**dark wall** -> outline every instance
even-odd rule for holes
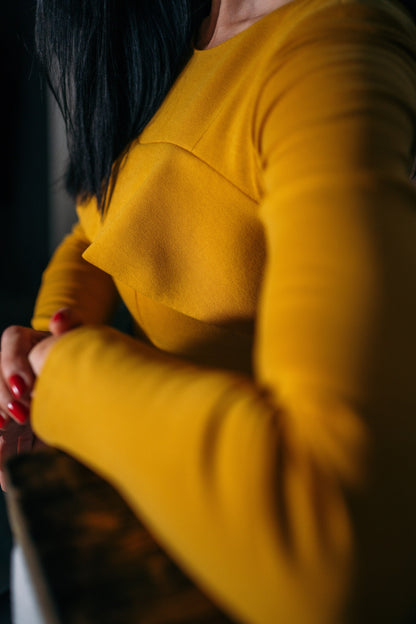
[[[1,0],[0,5],[0,208],[0,329],[9,324],[27,322],[43,268],[48,258],[48,202],[46,97],[33,55],[34,2],[27,0]]]

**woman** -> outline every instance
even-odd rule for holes
[[[155,533],[167,550],[234,618],[253,623],[401,622],[416,604],[416,504],[413,491],[416,474],[416,390],[413,365],[416,348],[416,195],[409,181],[416,126],[416,30],[408,13],[394,0],[214,0],[205,19],[206,5],[193,6],[184,1],[105,3],[97,16],[94,2],[37,1],[39,50],[52,76],[58,67],[57,91],[66,119],[71,156],[69,185],[78,200],[79,223],[57,251],[44,277],[31,328],[11,328],[3,334],[0,404],[4,422],[4,451],[9,453],[19,424],[29,420],[39,438],[71,453],[111,480]],[[135,339],[105,326],[120,295],[135,321]]]

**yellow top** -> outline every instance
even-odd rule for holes
[[[180,564],[235,617],[254,624],[398,622],[416,602],[416,382],[416,192],[408,180],[416,125],[416,30],[409,19],[391,0],[293,0],[218,47],[195,52],[151,123],[132,146],[122,166],[106,219],[101,222],[93,202],[79,206],[79,223],[60,248],[45,274],[32,325],[46,329],[50,315],[63,304],[77,308],[88,325],[65,335],[52,350],[36,386],[32,412],[34,429],[44,440],[77,456],[114,483]],[[115,299],[115,284],[136,322],[137,340],[104,326]]]

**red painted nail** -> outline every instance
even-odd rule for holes
[[[29,410],[24,406],[20,403],[16,401],[11,401],[13,402],[8,403],[7,407],[11,414],[14,416],[15,420],[21,424],[24,424],[28,420],[29,416]]]
[[[20,398],[27,391],[27,387],[25,382],[20,375],[14,374],[9,379],[9,385],[13,394],[16,398]]]
[[[62,310],[59,310],[52,316],[51,321],[54,322],[59,322],[63,321],[67,319],[67,315],[66,311]]]

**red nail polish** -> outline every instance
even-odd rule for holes
[[[23,380],[21,376],[16,374],[17,375],[12,375],[9,379],[9,385],[11,390],[13,394],[16,398],[20,398],[26,392],[27,388],[25,381]]]
[[[24,406],[20,403],[16,401],[11,401],[13,402],[8,403],[7,407],[11,414],[14,416],[15,420],[21,424],[24,424],[28,420],[29,416],[29,410]]]
[[[51,319],[52,322],[59,322],[63,321],[67,319],[67,314],[64,310],[60,310],[53,315]]]

